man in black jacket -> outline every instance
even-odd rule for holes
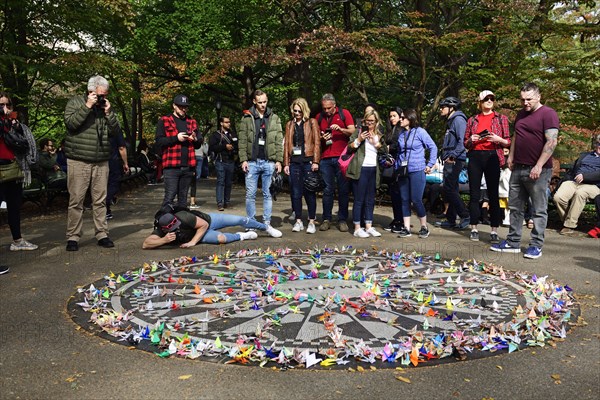
[[[231,190],[232,186],[235,164],[235,156],[238,150],[237,142],[238,142],[237,134],[230,129],[231,123],[229,116],[223,116],[219,118],[219,129],[210,136],[209,143],[209,153],[211,153],[215,163],[215,167],[217,175],[216,196],[218,210],[222,211],[230,205]]]
[[[561,184],[554,196],[554,200],[560,217],[563,222],[563,227],[560,232],[561,235],[570,235],[574,234],[574,230],[577,226],[578,219],[587,201],[594,199],[600,195],[600,134],[594,138],[594,151],[581,153],[570,172],[569,179]]]

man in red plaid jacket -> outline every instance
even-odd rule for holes
[[[165,190],[163,205],[169,204],[178,209],[183,209],[187,207],[187,197],[191,182],[194,178],[196,163],[194,149],[201,147],[202,141],[196,121],[187,115],[190,103],[188,97],[180,94],[173,99],[173,113],[159,119],[156,130],[156,143],[162,150],[162,161]],[[174,200],[177,194],[177,202],[175,205]]]

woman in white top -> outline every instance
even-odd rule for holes
[[[363,125],[351,136],[348,148],[348,153],[356,152],[348,167],[346,177],[351,180],[353,186],[354,202],[353,207],[354,237],[365,238],[371,236],[378,237],[382,235],[372,225],[375,202],[376,189],[379,184],[380,170],[378,163],[379,156],[386,153],[386,146],[380,129],[381,121],[378,113],[374,110],[368,110],[362,120]],[[364,229],[360,227],[361,217],[364,217]]]

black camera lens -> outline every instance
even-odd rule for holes
[[[97,104],[100,108],[104,108],[106,105],[106,99],[104,95],[98,95],[97,98]]]

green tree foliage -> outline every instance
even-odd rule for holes
[[[66,97],[92,74],[102,72],[110,76],[109,72],[115,63],[115,51],[126,27],[128,4],[125,0],[114,1],[100,0],[82,2],[70,0],[40,1],[35,0],[3,0],[0,10],[0,80],[2,87],[14,96],[17,108],[39,137],[48,134],[60,136],[64,130],[62,119]]]
[[[437,112],[437,103],[448,94],[462,97],[467,114],[476,112],[476,94],[486,88],[496,93],[501,111],[512,117],[521,106],[518,100],[519,85],[535,80],[542,88],[544,102],[559,110],[566,144],[574,148],[588,145],[585,141],[599,127],[598,93],[600,18],[596,1],[508,0],[205,0],[201,1],[183,0],[98,0],[82,3],[63,0],[52,2],[7,0],[2,16],[2,85],[18,94],[23,105],[33,110],[34,121],[45,127],[63,111],[64,99],[92,73],[103,73],[111,79],[116,104],[121,111],[126,132],[146,130],[151,137],[157,116],[170,110],[170,99],[180,91],[193,98],[192,112],[200,121],[214,121],[214,103],[219,98],[226,113],[234,117],[251,105],[251,92],[258,87],[267,90],[272,106],[286,117],[289,101],[300,95],[316,106],[322,93],[331,92],[357,116],[368,101],[378,104],[384,115],[390,106],[414,107],[422,117],[422,124],[435,136],[443,131]]]

